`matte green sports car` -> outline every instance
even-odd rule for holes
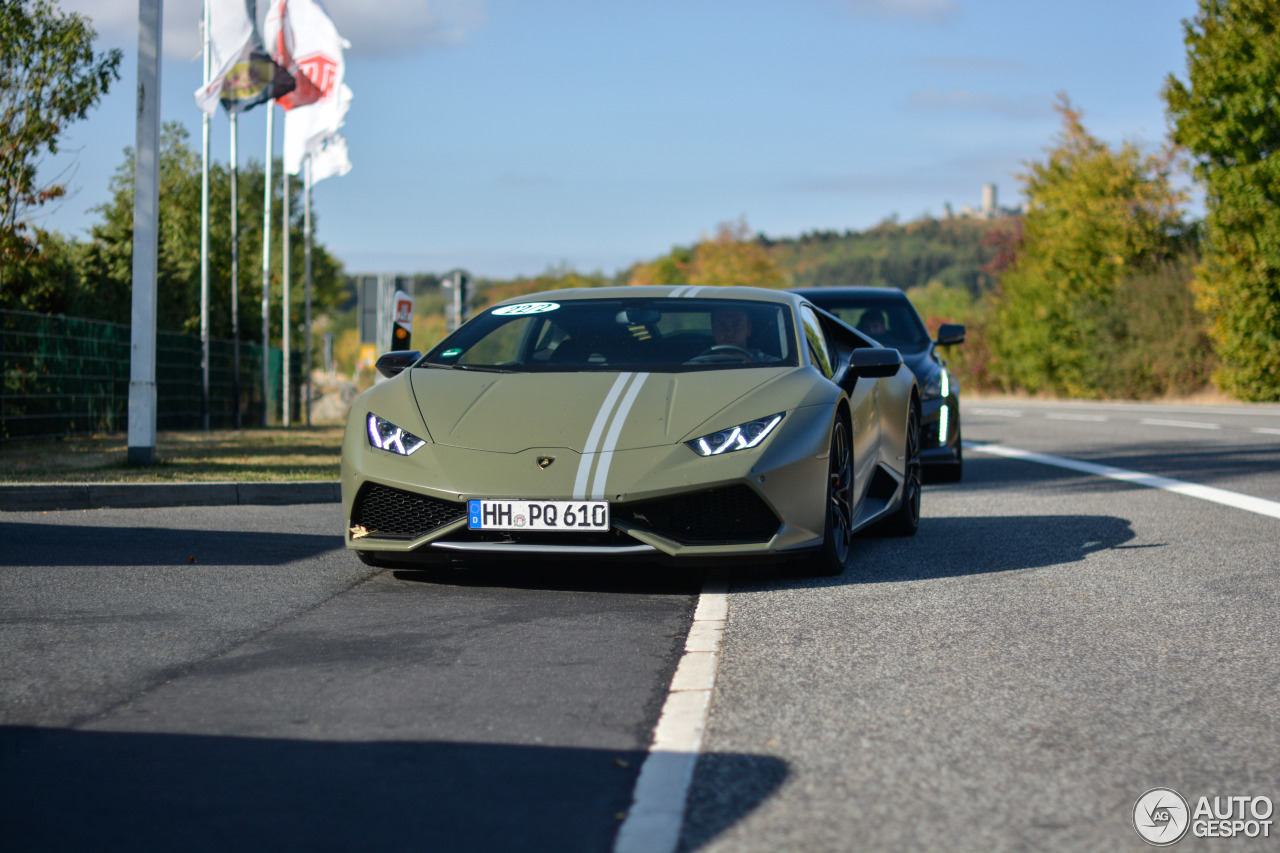
[[[428,353],[390,353],[378,360],[385,380],[355,399],[345,430],[341,475],[346,544],[372,565],[527,557],[782,558],[809,574],[839,574],[846,564],[854,532],[875,523],[887,532],[910,536],[918,526],[920,491],[920,392],[897,350],[882,347],[796,294],[763,289],[641,286],[543,292],[498,304],[472,319]]]

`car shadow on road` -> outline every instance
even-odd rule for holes
[[[697,567],[675,568],[652,561],[611,561],[602,559],[589,562],[520,561],[509,564],[477,562],[456,567],[420,567],[393,569],[393,575],[399,580],[414,583],[427,583],[444,586],[641,594],[648,595],[698,595],[705,572]]]
[[[982,517],[930,517],[923,519],[918,533],[912,538],[861,536],[856,539],[846,570],[839,576],[828,578],[789,577],[786,572],[766,569],[740,568],[733,573],[734,589],[740,589],[743,583],[761,582],[775,588],[779,582],[803,586],[823,586],[914,581],[1051,567],[1078,562],[1099,551],[1138,548],[1165,547],[1161,544],[1125,545],[1135,537],[1128,520],[1107,515],[1026,515]]]
[[[7,850],[188,851],[261,850],[284,851],[425,850],[608,851],[628,808],[644,754],[634,751],[475,743],[379,741],[369,742],[85,731],[0,726],[0,836]],[[788,775],[786,763],[774,757],[714,754],[701,757],[699,768],[735,781],[731,810],[718,816],[722,829],[735,824],[771,795]]]
[[[312,534],[269,531],[238,531],[152,527],[39,524],[0,522],[0,540],[5,543],[0,552],[0,566],[158,566],[196,563],[208,565],[279,565],[343,549],[341,534]]]

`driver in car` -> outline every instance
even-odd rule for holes
[[[733,347],[744,355],[750,355],[755,361],[778,361],[778,358],[750,345],[749,342],[753,329],[752,319],[746,310],[735,307],[713,309],[711,320],[713,337],[716,346]],[[727,354],[732,354],[734,350],[729,350]]]

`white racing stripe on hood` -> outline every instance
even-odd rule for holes
[[[593,423],[581,456],[574,487],[574,499],[584,499],[591,468],[599,441],[618,398],[633,374],[628,372],[619,375],[604,400]]]
[[[602,448],[593,483],[591,499],[596,500],[603,499],[608,470],[623,426],[629,412],[641,388],[649,374],[643,373],[637,375],[620,404]]]

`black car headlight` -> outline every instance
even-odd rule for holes
[[[688,447],[701,456],[711,456],[756,447],[765,439],[784,417],[784,413],[779,413],[706,435],[685,443]]]
[[[370,443],[373,447],[408,457],[427,443],[422,439],[408,432],[386,420],[370,413],[367,417],[367,431]]]
[[[948,373],[946,369],[942,369],[926,381],[921,388],[922,398],[927,400],[932,399],[944,398],[950,395],[950,383]]]

